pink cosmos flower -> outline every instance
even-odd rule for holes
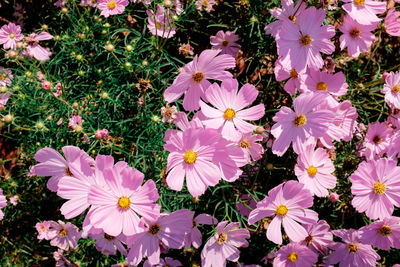
[[[52,85],[51,86],[51,82],[44,80],[42,80],[42,88],[46,90],[49,90],[50,89]]]
[[[12,80],[13,80],[13,75],[11,70],[7,69],[3,68],[5,67],[0,67],[0,86],[6,86],[10,85]]]
[[[4,109],[4,107],[7,103],[11,94],[7,93],[5,94],[0,94],[0,111],[3,107]]]
[[[76,248],[77,246],[77,242],[81,237],[81,233],[77,227],[69,222],[65,223],[64,222],[59,220],[58,223],[52,221],[51,220],[50,231],[55,231],[56,235],[52,234],[52,238],[50,243],[52,246],[56,246],[63,250],[68,250],[71,248]]]
[[[143,258],[147,256],[149,263],[153,265],[160,263],[160,244],[170,248],[180,249],[183,246],[185,235],[191,231],[193,223],[192,222],[194,212],[184,209],[182,209],[165,216],[160,215],[159,217],[154,220],[149,221],[145,220],[143,225],[140,226],[142,230],[127,238],[127,243],[130,249],[127,259],[128,263],[136,266],[141,262]]]
[[[5,207],[6,205],[7,207],[7,200],[5,196],[3,195],[3,191],[0,187],[0,222],[3,219],[4,215],[3,211],[1,209]]]
[[[309,190],[305,189],[304,185],[295,181],[291,180],[275,187],[268,192],[268,196],[261,201],[257,203],[257,208],[250,213],[248,223],[252,224],[266,217],[274,217],[271,222],[267,230],[267,238],[271,241],[277,244],[282,244],[282,237],[281,226],[283,223],[283,228],[290,239],[295,242],[299,242],[305,239],[308,235],[306,229],[301,225],[298,222],[305,224],[315,224],[318,220],[318,214],[314,211],[306,208],[313,206],[313,198]]]
[[[384,88],[380,91],[385,94],[385,101],[390,107],[400,109],[400,72],[390,72],[388,76],[385,81]]]
[[[277,39],[278,55],[282,57],[281,62],[286,68],[294,69],[299,73],[307,69],[307,67],[319,69],[323,67],[324,62],[320,53],[330,54],[334,52],[335,48],[334,44],[329,39],[335,35],[335,28],[330,25],[320,26],[325,18],[325,10],[318,9],[311,7],[301,12],[301,14],[297,16],[295,23],[288,19],[283,22],[282,27]]]
[[[191,43],[186,43],[188,44],[182,44],[178,49],[179,54],[181,54],[185,56],[185,57],[189,56],[193,56],[194,52],[193,53],[194,48],[189,44]]]
[[[165,123],[171,123],[176,119],[176,115],[178,111],[176,106],[172,106],[172,107],[167,103],[168,104],[164,107],[161,107],[162,122]]]
[[[64,251],[61,249],[56,250],[58,251],[53,252],[53,257],[56,262],[56,267],[72,267],[73,265],[63,254]]]
[[[159,36],[163,38],[171,38],[175,35],[176,31],[176,27],[172,18],[173,12],[167,9],[165,9],[160,5],[157,6],[157,11],[155,12],[152,10],[147,10],[146,12],[148,16],[148,23],[147,27],[153,35],[155,35]]]
[[[257,205],[257,203],[253,198],[252,196],[248,194],[244,194],[238,199],[241,201],[237,202],[237,209],[242,216],[248,217],[251,211],[255,209]]]
[[[233,261],[238,261],[240,254],[239,247],[247,247],[249,244],[246,239],[250,238],[250,232],[246,229],[240,229],[240,222],[229,223],[228,225],[228,221],[222,221],[217,226],[215,235],[208,240],[203,249],[201,254],[202,264],[203,267],[219,266],[224,267],[226,266],[226,260]]]
[[[294,5],[293,0],[281,0],[282,10],[281,8],[277,8],[271,9],[269,11],[272,16],[278,19],[278,20],[271,23],[265,26],[264,30],[266,31],[266,34],[271,34],[275,39],[278,38],[278,34],[282,27],[283,22],[288,19],[294,21],[292,22],[296,22],[297,18],[298,14],[299,15],[306,9],[307,5],[305,2],[301,1],[297,1],[296,5]]]
[[[126,256],[127,252],[123,244],[122,243],[125,238],[122,234],[116,237],[115,236],[111,236],[107,234],[102,231],[103,232],[101,232],[97,234],[89,234],[89,237],[94,240],[95,240],[95,246],[97,250],[106,255],[115,255],[117,250],[119,250],[122,254]]]
[[[149,260],[145,261],[143,265],[143,267],[166,267],[164,266],[171,267],[178,267],[183,266],[181,262],[178,260],[174,260],[174,259],[170,257],[166,257],[163,259],[161,258],[159,263],[154,265],[150,264]]]
[[[365,155],[368,160],[373,159],[377,159],[385,153],[386,153],[389,147],[390,139],[392,135],[392,129],[385,124],[387,123],[375,122],[368,125],[368,131],[365,138],[363,145],[365,148]]]
[[[339,266],[355,266],[376,267],[376,261],[380,259],[380,257],[373,249],[371,245],[363,244],[360,239],[359,232],[353,229],[346,230],[344,229],[331,231],[343,240],[329,247],[335,251],[329,255],[327,261],[328,264],[334,264],[339,263]]]
[[[82,150],[77,147],[71,146],[64,146],[62,150],[65,156],[65,160],[60,153],[53,149],[47,147],[40,150],[34,156],[35,160],[40,163],[34,166],[33,166],[35,174],[39,176],[51,176],[47,183],[47,188],[55,193],[58,189],[58,183],[61,177],[66,176],[71,176],[73,175],[72,171],[79,171],[80,161],[88,162],[86,164],[90,164],[94,163],[94,160]]]
[[[352,19],[356,20],[359,24],[367,25],[375,23],[381,21],[375,14],[380,14],[386,12],[386,2],[382,2],[373,0],[343,0],[343,2],[347,2],[349,4],[344,4],[342,7],[349,15]]]
[[[236,130],[238,130],[243,133],[250,133],[258,127],[245,121],[257,121],[265,115],[265,108],[263,104],[259,104],[255,106],[245,109],[245,108],[253,103],[258,94],[258,90],[251,84],[245,84],[238,92],[238,82],[234,79],[226,79],[222,81],[221,87],[216,83],[212,84],[205,92],[205,97],[215,108],[211,107],[202,101],[200,101],[201,113],[208,118],[202,122],[207,127],[217,129],[222,129],[222,134],[225,138],[230,139],[237,135]]]
[[[45,61],[50,59],[51,54],[50,50],[39,45],[39,41],[41,41],[53,39],[52,35],[46,32],[42,32],[39,34],[33,33],[28,36],[29,37],[24,37],[27,44],[27,51],[29,56],[41,61]]]
[[[293,96],[297,90],[295,89],[300,90],[301,87],[303,87],[304,80],[305,76],[305,72],[298,73],[295,69],[290,68],[286,68],[286,67],[282,65],[280,59],[278,59],[275,63],[274,73],[277,81],[282,81],[288,79],[284,86],[284,90],[288,93]]]
[[[306,189],[310,190],[311,193],[319,197],[325,197],[329,195],[328,189],[333,189],[336,185],[336,177],[332,174],[335,170],[333,163],[330,159],[328,154],[325,149],[319,148],[314,151],[314,145],[308,145],[305,149],[303,153],[299,154],[296,167],[295,165],[295,173],[300,183],[304,184]]]
[[[275,255],[274,262],[273,260],[273,265],[279,267],[294,267],[313,266],[318,260],[318,254],[306,246],[298,243],[290,243],[282,247],[278,251]]]
[[[339,26],[339,30],[344,34],[340,36],[340,47],[343,51],[347,46],[349,56],[354,57],[359,57],[360,53],[367,52],[369,48],[372,44],[376,37],[371,32],[375,30],[377,26],[377,23],[366,25],[360,24],[348,15],[344,17],[343,24]]]
[[[370,244],[374,247],[385,250],[389,250],[391,247],[398,249],[400,248],[400,217],[389,217],[382,220],[373,222],[373,223],[367,226],[362,227],[359,231],[361,237],[361,241],[366,244]]]
[[[342,72],[335,73],[335,74],[313,69],[308,69],[307,75],[305,77],[304,83],[304,87],[299,88],[304,92],[311,91],[324,91],[334,96],[342,96],[347,93],[348,85],[346,82],[346,78]]]
[[[272,147],[272,152],[281,157],[289,147],[291,143],[295,152],[299,154],[303,151],[305,142],[316,143],[316,139],[324,135],[327,131],[332,121],[335,117],[334,113],[328,110],[323,110],[313,111],[314,108],[326,100],[327,94],[323,92],[318,92],[314,93],[303,93],[294,100],[294,111],[293,111],[287,107],[281,107],[280,111],[272,118],[276,122],[273,126],[271,132],[276,139]]]
[[[24,36],[21,32],[21,27],[12,23],[7,24],[9,25],[3,25],[0,30],[0,44],[3,44],[3,48],[7,50],[7,49],[11,49],[15,50],[17,47],[17,42],[23,40]]]
[[[238,145],[243,151],[244,152],[248,162],[255,161],[256,161],[262,158],[262,154],[264,154],[264,149],[262,145],[256,142],[263,140],[263,139],[262,135],[257,134],[253,134],[250,132],[243,134],[239,135],[237,141],[235,140]]]
[[[207,79],[217,80],[221,81],[232,77],[232,74],[224,70],[235,67],[235,59],[231,56],[226,54],[222,55],[218,55],[221,50],[205,50],[198,56],[196,55],[192,61],[185,65],[183,70],[174,81],[172,85],[168,87],[164,93],[164,99],[169,103],[176,101],[179,98],[185,93],[183,104],[184,110],[191,111],[199,109],[200,98],[204,99],[204,92],[211,84]]]
[[[74,130],[78,132],[80,132],[82,129],[82,117],[78,115],[76,115],[72,116],[69,120],[69,126]]]
[[[335,192],[334,192],[330,194],[329,199],[330,202],[335,203],[339,200],[340,196]]]
[[[392,159],[396,159],[400,157],[400,131],[396,131],[396,132],[392,137],[390,141],[389,148],[387,154],[388,158]]]
[[[128,166],[126,162],[121,161],[109,168],[105,168],[102,170],[106,187],[95,184],[91,186],[87,198],[89,204],[92,205],[89,220],[94,227],[103,229],[106,234],[113,236],[117,236],[122,233],[127,236],[132,235],[138,232],[140,220],[138,214],[148,220],[153,220],[159,216],[160,206],[154,203],[159,197],[157,189],[153,180],[146,181],[143,186],[141,185],[143,181],[144,175],[140,172]],[[110,164],[110,161],[105,164]]]
[[[190,249],[191,245],[196,249],[200,247],[202,243],[202,237],[201,233],[198,228],[199,225],[213,225],[218,223],[218,220],[210,215],[204,213],[199,215],[193,219],[193,226],[192,230],[188,233],[186,234],[184,242],[186,250]]]
[[[304,225],[304,227],[308,233],[308,236],[302,241],[300,243],[307,246],[313,250],[315,252],[320,252],[324,254],[326,254],[328,250],[329,244],[330,246],[333,241],[333,236],[330,230],[330,226],[329,225],[326,221],[322,220],[318,221],[318,223],[314,224],[308,224]]]
[[[97,0],[81,0],[80,5],[85,6],[96,7],[97,5]]]
[[[400,12],[398,12],[394,9],[396,8],[391,8],[388,12],[385,18],[384,23],[385,29],[387,33],[393,36],[400,36]]]
[[[17,205],[19,200],[19,196],[17,195],[13,195],[15,196],[11,196],[9,199],[10,203],[14,206],[15,206]]]
[[[208,12],[210,12],[212,9],[213,5],[215,5],[215,0],[197,0],[195,4],[196,4],[196,9],[200,11],[205,10]]]
[[[219,49],[221,50],[221,54],[227,54],[231,55],[235,57],[240,48],[240,45],[235,42],[239,40],[238,34],[237,36],[234,32],[228,31],[224,32],[221,30],[217,32],[216,36],[211,36],[210,38],[210,42],[213,47],[213,49]]]
[[[53,221],[42,221],[44,222],[40,222],[36,223],[35,227],[38,233],[37,239],[42,240],[42,239],[49,240],[53,239],[56,236],[57,232],[52,230],[51,227],[54,223],[55,224],[57,223]]]
[[[381,158],[375,161],[364,161],[360,163],[356,171],[351,175],[350,180],[352,184],[351,189],[353,196],[352,204],[359,213],[365,212],[368,217],[372,219],[382,219],[391,216],[394,210],[394,206],[400,207],[400,167],[397,167],[397,160],[389,160],[385,158]]]
[[[126,7],[129,3],[129,1],[127,0],[98,0],[97,3],[97,8],[101,10],[100,16],[101,15],[103,15],[105,17],[110,17],[108,16],[113,15],[122,14],[123,13]]]

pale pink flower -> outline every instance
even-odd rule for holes
[[[334,74],[323,71],[311,69],[308,69],[307,75],[305,76],[304,83],[304,87],[299,88],[304,92],[309,91],[324,91],[334,96],[342,96],[347,93],[348,85],[346,82],[346,78],[342,72],[338,72]]]
[[[19,200],[19,196],[17,195],[13,195],[15,196],[11,196],[9,199],[10,203],[14,206],[15,206],[17,205]]]
[[[288,79],[284,86],[284,90],[288,93],[293,96],[297,90],[295,89],[300,90],[300,88],[304,86],[303,85],[305,77],[305,72],[298,73],[295,69],[291,68],[287,68],[281,64],[281,62],[279,58],[275,63],[274,74],[275,72],[275,77],[277,81],[282,81]]]
[[[262,145],[256,142],[263,140],[263,139],[262,135],[257,134],[253,134],[250,132],[243,134],[239,135],[239,139],[236,142],[241,149],[242,149],[246,156],[248,162],[255,161],[261,159],[263,154],[264,154],[264,149]]]
[[[127,259],[128,263],[136,266],[141,262],[144,257],[147,257],[150,264],[153,265],[160,263],[160,244],[161,244],[168,248],[180,249],[183,245],[186,234],[190,232],[192,228],[193,212],[186,209],[182,209],[164,216],[161,215],[154,220],[149,221],[145,220],[141,226],[141,231],[129,237],[128,238],[127,243],[130,249]]]
[[[392,248],[400,249],[400,217],[389,217],[382,220],[373,222],[373,223],[367,226],[362,227],[359,231],[361,237],[361,241],[366,244],[370,244],[374,247],[385,250],[389,250],[392,246]]]
[[[1,209],[5,207],[6,205],[7,207],[7,200],[5,196],[3,195],[3,191],[0,187],[0,222],[3,219],[4,215],[3,211]]]
[[[368,25],[381,21],[375,14],[380,14],[386,12],[386,1],[381,2],[373,0],[342,0],[347,3],[341,6],[349,15],[352,18],[361,24]]]
[[[37,239],[42,240],[42,239],[49,240],[53,239],[56,236],[57,232],[52,230],[51,229],[51,225],[56,222],[52,221],[42,221],[44,222],[40,222],[36,223],[35,227],[38,233]]]
[[[325,18],[326,12],[323,10],[312,7],[301,12],[301,14],[296,17],[296,23],[294,23],[288,19],[283,22],[282,27],[277,38],[278,55],[282,57],[281,62],[286,68],[294,69],[299,73],[303,71],[308,67],[321,69],[325,63],[320,53],[330,54],[334,52],[335,48],[334,44],[329,39],[335,35],[335,28],[330,25],[321,26]]]
[[[290,243],[284,246],[279,249],[274,258],[273,265],[277,267],[296,267],[313,266],[318,260],[318,254],[306,246],[298,243]]]
[[[373,249],[371,245],[363,244],[360,239],[359,232],[353,229],[345,230],[344,228],[339,230],[333,230],[332,232],[343,240],[329,247],[334,251],[328,256],[326,264],[334,264],[339,263],[339,266],[352,266],[375,267],[377,261],[380,257]]]
[[[368,129],[363,145],[365,149],[364,154],[368,160],[381,158],[380,157],[388,151],[390,140],[391,142],[391,137],[393,133],[392,129],[388,127],[386,123],[376,122],[368,124]]]
[[[167,9],[164,9],[164,7],[160,5],[157,6],[157,11],[155,12],[152,10],[147,10],[146,12],[148,16],[148,23],[147,27],[152,34],[155,35],[159,36],[163,38],[171,38],[175,35],[176,31],[176,27],[174,23],[172,16],[174,12]]]
[[[385,94],[385,101],[389,106],[393,108],[400,109],[400,72],[390,72],[388,76],[385,81],[386,81],[383,88],[381,92]]]
[[[385,158],[381,158],[377,160],[365,161],[360,163],[356,171],[351,175],[350,180],[352,184],[351,191],[354,196],[352,202],[352,204],[359,213],[365,212],[370,219],[382,219],[391,216],[394,210],[394,206],[400,207],[400,167],[397,166],[397,160],[389,160]]]
[[[183,104],[184,110],[191,111],[199,109],[200,98],[204,99],[204,92],[211,84],[207,79],[217,80],[221,81],[232,77],[231,73],[225,70],[231,68],[235,67],[235,59],[231,56],[226,54],[222,55],[218,55],[221,50],[205,50],[198,56],[196,55],[193,60],[184,66],[184,70],[177,76],[172,85],[168,87],[164,93],[164,99],[169,103],[176,101],[179,98],[185,93]]]
[[[21,27],[13,23],[9,23],[2,26],[0,30],[0,44],[3,44],[3,48],[7,50],[7,49],[11,49],[15,50],[17,47],[17,42],[23,40],[24,36],[21,32]]]
[[[103,15],[105,17],[110,17],[108,16],[113,15],[122,14],[123,13],[126,7],[129,3],[129,1],[127,0],[98,0],[97,3],[97,8],[101,10],[100,16],[101,15]]]
[[[12,80],[13,80],[13,75],[11,70],[5,68],[0,66],[0,86],[6,86],[10,85]]]
[[[186,234],[184,241],[185,249],[188,250],[192,246],[197,249],[201,246],[202,242],[202,237],[201,233],[198,228],[199,225],[213,225],[218,223],[217,219],[208,214],[203,213],[196,216],[193,220],[193,226],[191,231]]]
[[[396,131],[396,132],[392,137],[390,140],[389,148],[387,154],[388,158],[392,159],[396,159],[400,157],[400,131]]]
[[[46,90],[49,90],[50,89],[52,85],[51,82],[44,80],[42,80],[42,88]]]
[[[237,36],[234,32],[228,31],[225,32],[221,30],[217,32],[216,36],[211,36],[210,38],[210,42],[212,46],[213,49],[219,49],[221,50],[221,54],[227,54],[231,55],[235,57],[240,48],[240,45],[235,42],[239,40],[238,34]]]
[[[191,43],[186,43],[188,44],[182,44],[178,49],[179,54],[181,54],[185,56],[185,57],[189,56],[193,56],[194,52],[193,53],[194,48],[189,44]]]
[[[209,119],[203,120],[203,124],[207,127],[217,129],[222,129],[222,134],[225,138],[230,139],[237,135],[236,130],[240,131],[242,133],[247,133],[251,132],[257,128],[257,126],[249,123],[246,121],[253,121],[261,119],[265,113],[265,108],[263,104],[259,104],[250,108],[246,108],[254,102],[258,95],[258,91],[252,84],[244,84],[238,92],[238,83],[236,79],[224,79],[220,87],[217,83],[212,84],[205,92],[205,99],[216,108],[211,107],[202,101],[200,101],[201,113]]]
[[[85,6],[96,7],[97,5],[97,0],[81,0],[80,5]]]
[[[305,239],[308,235],[308,233],[304,227],[297,222],[304,224],[315,224],[318,220],[318,215],[314,210],[307,209],[313,205],[313,198],[309,190],[305,189],[303,184],[291,180],[275,187],[268,192],[268,196],[261,201],[257,203],[257,208],[250,213],[248,223],[252,224],[266,217],[273,217],[273,218],[267,230],[267,238],[271,241],[277,244],[282,244],[282,237],[281,226],[283,223],[283,227],[288,237],[295,242],[299,242]]]
[[[326,254],[328,250],[329,244],[330,246],[333,242],[333,236],[331,232],[329,224],[325,221],[321,220],[314,224],[305,224],[304,227],[308,233],[308,236],[302,241],[300,243],[307,246],[317,253],[320,252],[324,254]]]
[[[123,235],[120,235],[116,237],[115,236],[111,236],[107,234],[102,231],[103,232],[101,232],[97,234],[89,234],[89,237],[94,240],[95,240],[95,246],[97,250],[106,255],[115,255],[117,250],[121,252],[122,254],[126,256],[127,255],[127,251],[122,242],[126,239]]]
[[[39,34],[33,33],[28,36],[29,37],[24,37],[27,44],[27,51],[29,56],[41,61],[45,61],[50,59],[51,54],[50,50],[39,45],[39,41],[41,41],[53,39],[52,35],[46,32],[42,32]]]
[[[294,100],[294,111],[287,107],[281,107],[280,111],[272,118],[276,122],[273,126],[271,132],[276,139],[272,147],[272,152],[280,157],[286,152],[292,142],[293,150],[298,154],[302,152],[306,143],[316,143],[316,139],[323,136],[327,132],[332,120],[335,118],[335,114],[328,110],[323,110],[313,111],[314,108],[326,100],[327,94],[323,92],[318,92],[314,93],[303,93]]]
[[[143,265],[143,267],[178,267],[183,266],[181,262],[178,260],[174,260],[173,258],[169,257],[165,257],[164,259],[160,258],[160,262],[159,263],[154,265],[152,264],[150,264],[149,260],[146,260]]]
[[[196,9],[200,11],[205,10],[208,12],[210,12],[215,4],[216,3],[215,0],[197,0],[195,4],[196,4]]]
[[[58,90],[54,93],[52,94],[56,97],[59,97],[62,93],[62,91],[60,90]]]
[[[45,75],[40,71],[39,70],[36,74],[37,78],[42,81],[43,80],[45,79]]]
[[[340,37],[340,47],[342,51],[347,47],[348,54],[352,57],[359,57],[360,53],[367,52],[369,48],[372,44],[375,39],[375,35],[371,32],[375,30],[377,26],[377,23],[374,23],[366,25],[360,24],[348,15],[344,17],[343,24],[339,26],[339,30],[343,33]]]
[[[307,189],[309,189],[312,194],[321,197],[326,197],[329,193],[327,189],[331,189],[335,188],[336,184],[336,177],[332,174],[335,170],[333,163],[330,159],[328,154],[325,149],[319,148],[314,151],[314,145],[309,145],[304,149],[303,153],[299,154],[295,168],[295,173],[300,183],[303,183]]]
[[[2,107],[3,109],[4,107],[7,103],[11,94],[9,93],[5,93],[7,94],[0,94],[0,111]]]
[[[213,266],[224,267],[226,266],[226,260],[235,262],[239,259],[240,255],[239,247],[247,247],[249,244],[247,240],[245,240],[250,238],[250,232],[246,229],[240,229],[240,222],[229,223],[228,225],[228,221],[223,221],[218,224],[216,228],[216,232],[214,236],[209,239],[205,245],[201,253],[202,265],[204,267],[209,267]]]
[[[384,23],[385,29],[387,33],[393,36],[400,36],[400,12],[398,12],[394,9],[396,8],[391,8],[388,12],[385,18]]]
[[[82,117],[78,115],[73,115],[69,120],[69,126],[74,130],[75,130],[80,127],[81,130],[82,124]]]
[[[172,106],[172,107],[167,103],[168,104],[164,107],[161,107],[162,122],[165,123],[171,123],[175,120],[176,116],[176,115],[178,111],[176,106]]]
[[[50,227],[50,231],[54,231],[56,234],[52,234],[52,238],[50,242],[51,246],[56,246],[63,250],[69,250],[71,247],[72,249],[77,247],[77,242],[81,237],[81,233],[77,227],[69,222],[65,223],[59,219],[58,223],[51,221]]]

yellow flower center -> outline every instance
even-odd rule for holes
[[[391,90],[394,94],[395,93],[400,93],[400,85],[399,84],[397,84],[395,85],[391,88]]]
[[[42,233],[43,232],[45,232],[47,228],[43,225],[44,226],[41,226]]]
[[[347,248],[349,252],[354,253],[356,253],[358,251],[358,247],[357,244],[356,244],[352,242],[348,244],[348,248]]]
[[[322,82],[318,82],[316,86],[317,90],[323,91],[327,91],[327,87],[326,83]]]
[[[186,162],[188,164],[192,164],[196,161],[197,157],[197,153],[191,150],[189,151],[187,151],[184,155],[184,162]]]
[[[4,75],[0,75],[0,80],[5,80],[6,78],[6,76]]]
[[[192,78],[195,83],[201,83],[201,82],[205,77],[203,73],[198,71],[197,71],[193,74]]]
[[[109,9],[113,10],[116,6],[117,5],[116,1],[109,1],[111,2],[107,2],[109,3],[107,4]]]
[[[288,15],[288,19],[292,21],[294,24],[296,21],[296,17],[293,15],[289,16]]]
[[[384,194],[386,190],[386,185],[379,181],[375,183],[373,187],[374,193],[380,195]]]
[[[275,215],[278,215],[282,217],[286,215],[288,211],[287,207],[286,206],[281,204],[281,205],[278,206],[275,213],[277,214]]]
[[[203,6],[208,6],[209,4],[210,3],[206,0],[203,0],[202,3]]]
[[[241,140],[239,146],[242,148],[249,148],[251,146],[250,142],[246,140],[242,140],[242,142]]]
[[[355,4],[360,6],[364,5],[365,0],[354,0],[354,2]]]
[[[310,45],[312,40],[310,36],[311,35],[306,34],[304,35],[302,35],[299,41],[301,45],[306,46]]]
[[[290,72],[290,77],[296,79],[298,78],[298,74],[296,70],[294,69],[293,68]]]
[[[360,36],[361,34],[361,30],[358,28],[354,28],[350,31],[350,35],[352,38],[356,38]]]
[[[74,176],[68,167],[65,169],[65,175],[67,176],[74,177]]]
[[[58,233],[58,236],[63,237],[65,237],[68,233],[68,232],[67,228],[63,227]]]
[[[131,203],[130,199],[127,197],[123,196],[118,199],[118,205],[121,209],[125,210],[129,208]]]
[[[235,117],[236,113],[235,110],[234,110],[230,108],[229,108],[225,110],[224,114],[225,120],[231,120]]]
[[[311,166],[308,167],[307,170],[309,176],[314,177],[317,173],[317,168],[311,165]]]
[[[12,39],[16,38],[15,37],[15,35],[16,34],[13,33],[9,34],[9,38]]]
[[[288,256],[288,260],[291,262],[296,262],[298,258],[298,256],[295,252],[291,252]]]
[[[161,233],[161,229],[162,229],[160,225],[156,224],[155,224],[151,226],[148,231],[151,235],[156,236],[160,231]]]
[[[218,237],[216,242],[221,245],[225,243],[227,240],[227,235],[224,233],[220,233]]]
[[[221,44],[223,45],[221,46],[228,47],[229,43],[229,41],[227,40],[223,40]]]
[[[379,144],[384,140],[378,136],[376,136],[373,138],[373,142],[376,144]]]
[[[157,29],[161,29],[162,27],[162,26],[158,21],[157,23],[156,21],[155,26]]]
[[[392,232],[392,228],[391,230],[390,226],[386,225],[382,225],[378,230],[378,234],[382,236],[389,236]]]
[[[305,115],[298,115],[295,117],[294,124],[298,127],[300,127],[306,124],[307,120]]]
[[[305,241],[308,246],[309,245],[313,242],[313,238],[311,234],[309,235],[305,238]]]

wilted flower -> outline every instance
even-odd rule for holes
[[[161,108],[162,122],[165,123],[171,123],[175,120],[176,116],[177,111],[178,113],[176,106],[172,106],[171,108],[167,102],[166,106]]]

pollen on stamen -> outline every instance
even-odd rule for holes
[[[220,233],[218,237],[216,242],[221,245],[225,243],[227,240],[227,235],[224,233]]]
[[[130,199],[127,197],[123,196],[118,199],[118,205],[121,209],[125,210],[129,208],[131,203]]]
[[[378,234],[382,236],[389,236],[392,232],[392,228],[391,230],[390,226],[386,225],[382,225],[378,230]]]
[[[391,90],[394,94],[395,93],[400,93],[400,85],[399,84],[397,84],[395,85],[391,88]]]
[[[354,0],[354,3],[359,6],[365,5],[364,4],[365,0]]]
[[[302,35],[299,41],[301,45],[305,46],[309,46],[310,45],[312,40],[310,36],[311,35],[305,34],[303,35]]]
[[[247,140],[241,140],[239,144],[240,147],[243,148],[249,148],[251,145],[249,141]]]
[[[203,73],[198,71],[197,71],[193,74],[192,78],[194,82],[198,84],[202,82],[202,81],[205,77]]]
[[[305,115],[298,115],[295,117],[294,124],[298,127],[300,127],[306,124],[307,120]]]
[[[191,150],[190,150],[186,152],[185,151],[184,158],[184,162],[188,164],[192,164],[196,161],[197,157],[197,153]]]
[[[117,5],[118,4],[114,1],[110,1],[110,3],[109,1],[107,5],[110,10],[113,10]]]
[[[298,78],[298,74],[296,70],[294,69],[293,68],[290,72],[290,77],[296,79]]]
[[[327,84],[323,82],[318,82],[316,86],[316,89],[320,91],[325,91],[326,93],[327,89]]]
[[[235,117],[236,113],[235,110],[234,110],[230,108],[229,108],[225,110],[224,114],[224,118],[227,120],[231,120]]]
[[[307,169],[307,173],[308,171],[309,176],[314,177],[317,173],[317,168],[311,165],[311,167],[310,165]]]
[[[350,243],[349,243],[347,248],[349,252],[354,253],[356,253],[358,251],[358,247],[357,244],[356,244],[352,242]]]
[[[350,32],[350,36],[353,38],[356,38],[360,36],[361,34],[361,30],[357,28],[353,28]]]
[[[291,252],[288,256],[288,260],[291,262],[296,262],[298,258],[298,256],[295,252]]]
[[[375,183],[373,187],[373,190],[375,194],[380,195],[384,194],[386,191],[386,185],[379,181]]]
[[[159,233],[160,233],[162,229],[160,225],[156,224],[152,225],[151,225],[148,231],[151,235],[155,236]]]
[[[282,217],[286,215],[288,211],[287,207],[286,206],[281,204],[281,205],[278,206],[275,212],[277,216],[278,215]]]
[[[228,47],[229,43],[229,41],[227,40],[223,40],[221,44],[222,44],[223,47]]]

